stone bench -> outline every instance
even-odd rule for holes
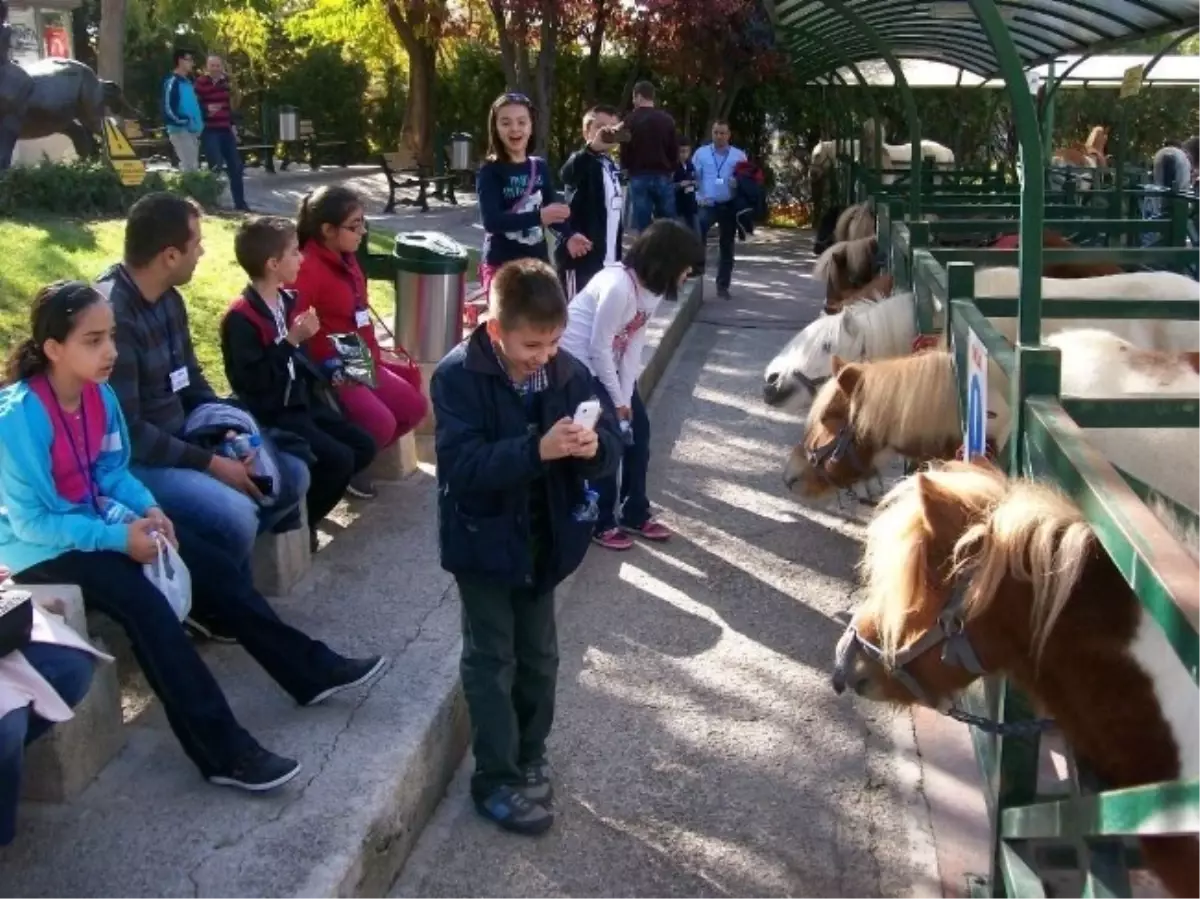
[[[27,748],[21,797],[34,801],[62,802],[72,798],[82,791],[123,747],[126,739],[116,664],[98,664],[88,695],[75,709],[73,718],[56,725]],[[113,653],[102,639],[90,636],[81,592],[75,585],[22,587],[33,594],[35,602],[61,614],[72,628],[102,650]]]

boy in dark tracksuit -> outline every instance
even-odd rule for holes
[[[562,243],[555,249],[555,263],[568,300],[585,287],[589,280],[607,264],[616,264],[622,259],[623,209],[624,194],[619,178],[619,168],[609,153],[627,135],[620,127],[616,108],[606,105],[598,105],[588,110],[583,119],[584,146],[570,156],[560,172],[566,200],[571,209],[570,226],[573,231],[584,234],[591,243],[591,251],[577,258],[572,258]]]
[[[370,466],[378,450],[369,433],[344,419],[322,371],[309,359],[301,346],[317,332],[319,324],[312,308],[296,316],[297,296],[280,285],[296,280],[301,259],[294,224],[279,217],[261,217],[244,220],[235,237],[235,256],[252,281],[229,308],[221,323],[220,332],[225,372],[235,396],[262,424],[292,432],[306,441],[316,461],[310,463],[311,481],[306,497],[311,549],[317,550],[316,528],[342,498],[352,477]]]
[[[697,175],[691,159],[691,145],[686,143],[680,143],[679,164],[673,178],[676,188],[676,209],[677,217],[681,222],[699,235],[698,208],[696,197]]]
[[[584,364],[555,348],[567,321],[565,298],[552,268],[537,259],[509,261],[497,271],[490,288],[490,319],[440,362],[430,381],[435,427],[441,565],[455,576],[463,610],[462,680],[470,714],[475,767],[470,790],[478,812],[507,830],[525,834],[543,833],[553,823],[552,794],[545,744],[553,721],[558,662],[553,588],[577,568],[588,549],[597,509],[590,483],[615,473],[623,447],[611,405],[604,409],[594,429],[572,423],[578,404],[594,398],[591,378]]]

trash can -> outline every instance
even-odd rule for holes
[[[396,339],[418,363],[437,363],[462,339],[468,253],[462,245],[441,232],[416,231],[396,234],[394,251],[396,299],[394,329]]]
[[[459,131],[451,136],[450,149],[450,170],[457,172],[469,171],[471,167],[470,162],[470,155],[471,135]]]
[[[278,141],[283,142],[292,142],[297,140],[299,135],[299,110],[293,106],[280,106],[278,117]]]

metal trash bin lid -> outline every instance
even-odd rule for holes
[[[468,254],[465,247],[444,233],[429,231],[409,231],[399,233],[395,236],[394,253],[399,271],[420,274],[464,274],[468,267]]]

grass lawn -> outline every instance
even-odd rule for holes
[[[0,349],[6,359],[13,344],[28,336],[28,313],[30,300],[41,286],[60,278],[92,279],[122,255],[124,220],[76,221],[33,217],[25,221],[0,220]],[[233,255],[233,235],[240,219],[207,214],[201,222],[205,252],[192,282],[181,290],[188,304],[193,339],[200,360],[211,383],[220,394],[227,390],[219,345],[218,326],[225,309],[247,281]],[[394,305],[394,293],[390,284],[372,280],[369,293],[373,307],[389,322]],[[370,231],[373,251],[391,253],[393,235],[377,226]]]

